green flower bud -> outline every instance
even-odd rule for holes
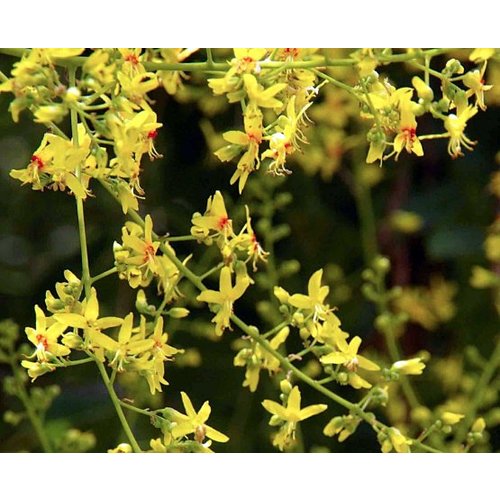
[[[4,421],[9,424],[13,426],[17,426],[24,418],[26,416],[22,413],[14,412],[10,410],[8,410],[4,413],[3,417]]]
[[[452,76],[450,75],[457,74],[462,74],[464,73],[464,69],[460,62],[456,59],[451,59],[446,63],[445,70],[442,72]]]
[[[374,269],[380,273],[385,275],[389,271],[391,266],[390,262],[388,258],[383,256],[379,256],[374,259],[373,265]]]
[[[190,312],[188,309],[180,307],[174,307],[168,311],[168,315],[173,318],[180,319],[188,316]]]

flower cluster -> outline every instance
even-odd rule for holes
[[[113,246],[114,257],[120,278],[126,280],[132,288],[147,287],[153,279],[157,279],[158,289],[165,297],[167,301],[173,300],[178,296],[177,285],[180,279],[180,274],[178,269],[166,255],[157,255],[161,243],[153,238],[152,221],[151,217],[146,215],[144,228],[133,222],[128,221],[122,229],[122,243],[115,242]],[[166,241],[164,244],[175,254],[173,249]]]
[[[235,49],[230,68],[223,77],[208,80],[215,95],[226,95],[230,103],[240,101],[244,103],[244,131],[231,131],[223,133],[223,138],[230,143],[214,152],[221,161],[230,161],[242,154],[230,182],[239,184],[239,193],[243,191],[249,175],[260,167],[261,160],[269,159],[266,170],[272,175],[283,175],[291,173],[285,166],[288,156],[300,149],[300,143],[307,142],[303,130],[306,125],[306,112],[318,90],[315,86],[317,76],[314,72],[302,69],[290,69],[278,73],[270,69],[263,69],[262,64],[266,62],[267,49]],[[284,60],[299,60],[310,55],[307,50],[295,49],[282,49],[277,57]],[[273,118],[264,124],[264,118],[268,116],[266,110],[273,111]],[[267,148],[261,154],[260,145],[267,142]]]
[[[256,271],[256,265],[259,260],[265,261],[268,254],[262,248],[253,229],[249,212],[248,207],[246,207],[246,223],[238,234],[234,233],[232,219],[230,219],[225,206],[224,200],[219,190],[214,195],[208,199],[206,211],[203,215],[197,212],[193,215],[191,233],[197,240],[207,245],[211,245],[215,242],[219,248],[225,264],[232,268],[242,255],[245,263],[252,261],[253,270]]]

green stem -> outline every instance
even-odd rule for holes
[[[226,265],[223,263],[219,263],[219,264],[213,267],[206,272],[204,274],[200,275],[200,279],[203,280],[204,280],[209,276],[223,268]]]
[[[25,409],[31,424],[36,434],[42,448],[44,452],[51,453],[54,451],[50,442],[44,431],[42,420],[33,406],[30,396],[24,385],[24,383],[19,374],[18,367],[12,356],[11,358],[11,367],[18,389],[16,393],[23,405]]]
[[[500,365],[500,341],[498,341],[494,350],[490,358],[484,368],[473,392],[473,397],[467,409],[466,415],[460,423],[455,439],[456,442],[461,443],[465,438],[477,414],[477,411],[483,400],[485,392],[496,371]]]
[[[77,360],[75,360],[59,361],[58,363],[54,363],[58,366],[66,368],[66,367],[82,365],[94,361],[94,358],[88,357],[90,358],[85,358]]]
[[[194,236],[190,235],[184,235],[182,236],[169,236],[162,238],[159,239],[162,241],[173,242],[192,241],[198,239]]]
[[[102,362],[98,360],[95,360],[104,383],[111,399],[114,407],[122,426],[125,433],[131,445],[134,452],[138,453],[142,452],[128,423],[121,407],[121,403],[116,393],[106,370]]]
[[[157,414],[155,413],[157,412],[146,409],[139,408],[130,404],[124,402],[124,401],[120,400],[119,403],[123,407],[140,414],[150,417],[151,417]]]
[[[277,325],[261,335],[261,337],[265,339],[277,333],[290,324],[289,323],[288,321],[283,321]]]
[[[313,70],[313,72],[330,83],[344,90],[345,90],[356,97],[356,98],[362,102],[364,102],[359,95],[354,89],[354,88],[337,80],[330,76],[318,70]]]
[[[90,280],[92,284],[106,277],[116,273],[117,272],[117,268],[116,266],[112,268],[91,278],[91,280]]]
[[[206,61],[209,68],[213,68],[214,64],[212,49],[210,48],[206,48],[207,57],[207,61]]]
[[[75,196],[76,200],[78,225],[79,232],[82,266],[82,279],[86,297],[89,298],[91,294],[91,280],[87,244],[83,203],[82,198]],[[75,146],[78,147],[78,117],[77,112],[73,107],[70,111],[70,119],[71,123],[72,139]],[[69,79],[70,85],[75,86],[76,84],[76,67],[71,67],[69,71]],[[76,167],[76,177],[80,180],[82,175],[81,172],[81,164]]]

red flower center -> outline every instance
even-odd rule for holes
[[[260,144],[262,139],[261,138],[260,134],[258,135],[253,134],[255,133],[250,132],[246,134],[249,140],[258,144]]]
[[[44,167],[44,163],[42,159],[38,156],[37,155],[33,155],[31,158],[31,163],[35,163],[38,169],[38,170],[42,170]]]
[[[224,216],[220,218],[217,225],[218,229],[221,231],[228,226],[229,222],[229,218],[226,216]]]
[[[416,137],[416,129],[412,127],[405,127],[401,129],[405,137],[405,140],[411,144],[415,141]]]
[[[45,336],[44,336],[40,334],[36,336],[36,340],[38,344],[42,344],[42,345],[45,351],[46,350],[48,349],[48,342]]]
[[[157,130],[151,130],[147,135],[148,139],[154,140],[158,135],[158,134]]]
[[[125,57],[125,61],[129,62],[134,65],[136,65],[140,62],[139,61],[138,57],[134,54],[129,54]]]

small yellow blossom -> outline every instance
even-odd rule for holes
[[[242,296],[250,284],[250,279],[246,276],[237,275],[234,288],[232,284],[231,271],[229,267],[225,266],[220,273],[220,280],[219,291],[209,290],[202,291],[198,296],[197,300],[221,306],[212,321],[216,324],[215,332],[220,337],[226,328],[230,328],[230,319],[233,312],[233,303]]]
[[[457,112],[457,115],[453,114],[448,115],[444,122],[444,125],[450,136],[448,147],[448,153],[455,159],[463,155],[462,146],[471,151],[476,142],[469,139],[464,132],[468,120],[472,118],[478,111],[476,107],[472,106],[468,106]]]
[[[329,286],[321,286],[323,270],[321,269],[314,273],[309,280],[308,285],[308,295],[297,293],[290,296],[288,300],[289,304],[295,307],[311,311],[314,315],[313,320],[320,319],[324,319],[330,308],[324,302],[329,292]]]
[[[206,437],[215,441],[224,443],[228,441],[229,437],[209,426],[205,424],[209,417],[211,412],[211,408],[208,401],[204,403],[198,412],[196,412],[189,397],[185,392],[181,392],[181,395],[186,415],[176,412],[175,417],[177,424],[171,431],[172,436],[176,439],[190,434],[194,434],[195,440],[201,444]]]
[[[275,439],[275,443],[282,451],[290,442],[295,440],[295,432],[297,423],[307,419],[320,413],[327,409],[327,405],[323,404],[319,404],[311,405],[301,409],[301,395],[298,387],[295,385],[288,395],[286,406],[283,406],[271,400],[263,400],[262,405],[268,412],[272,414],[271,421],[274,425],[282,425],[282,430],[278,433],[277,440]]]
[[[446,411],[441,414],[441,419],[444,424],[449,425],[454,425],[461,421],[464,417],[464,415],[447,411]]]
[[[25,330],[29,341],[37,347],[32,357],[36,357],[39,362],[45,362],[50,361],[52,357],[60,357],[70,354],[70,349],[66,346],[58,343],[59,338],[67,328],[67,326],[57,322],[52,318],[46,318],[42,309],[37,305],[35,306],[36,322],[36,328],[27,327]]]

